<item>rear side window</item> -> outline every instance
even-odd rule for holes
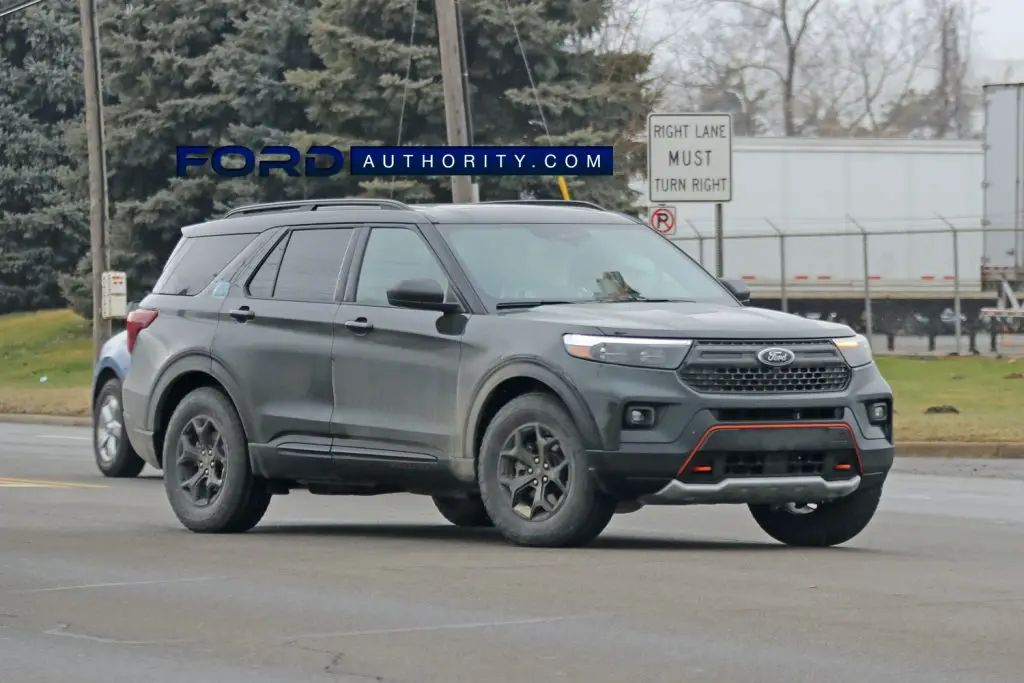
[[[354,231],[350,228],[328,228],[295,230],[272,251],[253,276],[248,285],[249,295],[256,298],[270,298],[278,300],[333,303],[343,261]]]
[[[219,275],[226,265],[240,253],[255,237],[256,233],[183,238],[172,254],[160,278],[154,287],[153,293],[165,295],[192,296],[202,291]]]

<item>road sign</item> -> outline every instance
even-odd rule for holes
[[[648,159],[649,201],[653,203],[672,203],[695,202],[722,203],[732,201],[732,126],[731,115],[726,113],[666,114],[651,113],[648,117]]]
[[[655,231],[666,236],[670,236],[675,234],[676,224],[676,215],[674,207],[664,206],[652,208],[649,218],[649,224]]]

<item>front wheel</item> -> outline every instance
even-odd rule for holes
[[[241,422],[233,405],[222,392],[204,386],[188,394],[175,409],[167,427],[163,451],[164,485],[171,507],[180,522],[189,530],[199,533],[237,533],[247,531],[258,524],[267,510],[271,497],[268,482],[255,476],[250,465],[247,442]]]
[[[94,456],[97,467],[104,476],[112,478],[136,478],[145,467],[145,463],[132,447],[125,431],[121,399],[122,395],[121,382],[114,377],[104,383],[95,401],[92,419]]]
[[[507,540],[517,545],[556,547],[583,545],[594,539],[606,528],[616,510],[616,501],[602,493],[588,470],[581,436],[571,416],[557,399],[546,394],[535,393],[521,396],[511,401],[499,410],[486,429],[479,452],[478,479],[483,503],[495,526]]]
[[[779,542],[792,546],[803,547],[829,547],[842,544],[854,538],[864,530],[873,518],[879,504],[883,486],[878,484],[857,491],[835,501],[819,504],[749,505],[755,520],[762,530]]]

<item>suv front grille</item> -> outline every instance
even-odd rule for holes
[[[798,394],[835,392],[844,390],[849,383],[852,371],[834,344],[828,340],[698,340],[678,373],[682,381],[699,393],[751,394],[778,393]],[[793,352],[795,358],[791,365],[781,367],[765,366],[756,357],[761,350],[775,347],[785,348]]]

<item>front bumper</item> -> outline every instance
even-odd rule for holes
[[[742,479],[726,479],[715,484],[704,484],[690,483],[675,479],[655,493],[641,497],[638,502],[647,505],[672,505],[737,503],[742,504],[761,503],[765,504],[809,501],[827,502],[853,493],[862,483],[860,475],[838,481],[829,481],[817,476],[792,476],[788,477],[754,477]]]
[[[894,453],[891,422],[880,425],[869,422],[865,404],[875,401],[889,401],[891,419],[892,392],[873,364],[855,370],[849,387],[843,392],[795,395],[722,395],[696,394],[671,377],[663,379],[647,372],[642,385],[628,373],[604,373],[606,395],[595,398],[590,407],[597,410],[605,448],[588,450],[588,467],[604,491],[617,498],[647,505],[670,505],[736,503],[813,503],[838,499],[864,487],[882,484],[892,466]],[[632,430],[623,427],[623,413],[630,405],[655,405],[658,419],[650,429]],[[607,395],[619,389],[618,397]]]

